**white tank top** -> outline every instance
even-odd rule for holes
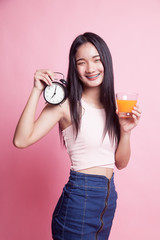
[[[70,157],[71,163],[71,169],[75,171],[81,170],[93,167],[97,167],[97,166],[109,168],[114,168],[115,160],[115,154],[116,144],[110,141],[108,132],[103,139],[103,136],[105,124],[105,109],[98,109],[91,106],[82,100],[81,99],[82,106],[84,110],[83,115],[81,121],[81,126],[76,139],[75,137],[75,133],[72,125],[68,127],[62,131],[66,148]]]

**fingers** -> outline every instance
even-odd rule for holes
[[[142,110],[141,112],[141,108],[140,110],[138,106],[134,107],[134,109],[132,111],[132,117],[135,119],[139,120],[141,116]]]
[[[52,81],[54,81],[54,73],[50,70],[44,69],[40,69],[42,70],[37,70],[34,75],[34,79],[37,80],[42,81],[48,85],[52,85]]]
[[[140,110],[138,106],[134,107],[134,109],[132,111],[132,117],[134,120],[135,126],[137,126],[139,122],[141,115],[142,111]]]

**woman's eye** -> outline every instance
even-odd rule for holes
[[[77,65],[84,65],[86,63],[84,62],[78,62]]]
[[[102,60],[100,59],[96,59],[95,62],[100,62]]]

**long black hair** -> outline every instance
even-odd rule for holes
[[[111,54],[107,45],[101,37],[94,33],[88,32],[78,36],[73,42],[70,49],[69,58],[69,63],[67,79],[68,83],[68,96],[70,108],[72,123],[75,128],[77,135],[80,128],[82,109],[81,105],[81,101],[83,87],[78,75],[75,56],[78,49],[81,45],[88,42],[94,45],[98,52],[104,68],[104,77],[103,81],[101,85],[100,100],[105,109],[106,117],[105,135],[108,131],[109,136],[111,140],[117,140],[119,143],[120,135],[120,128],[119,121],[118,117],[116,113],[116,108],[114,88],[114,82],[113,67]]]

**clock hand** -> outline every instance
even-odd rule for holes
[[[55,90],[53,96],[50,98],[53,98],[56,93],[57,86],[56,85]]]

